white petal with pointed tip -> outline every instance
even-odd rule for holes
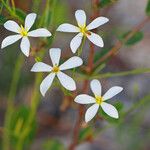
[[[30,43],[28,38],[27,37],[23,37],[21,41],[20,47],[22,52],[28,57],[29,56],[30,48]]]
[[[35,13],[31,13],[27,15],[25,19],[25,30],[26,28],[28,32],[30,29],[33,25],[35,21],[37,15]]]
[[[99,17],[95,19],[86,27],[88,29],[86,30],[91,30],[96,28],[108,22],[110,20],[108,18],[104,17]]]
[[[65,62],[61,65],[60,64],[60,68],[59,66],[60,70],[65,70],[74,68],[82,65],[83,63],[82,59],[81,58],[77,56],[74,56],[70,58]]]
[[[84,11],[82,10],[77,10],[75,13],[75,15],[78,26],[83,27],[86,25],[86,15]]]
[[[42,95],[45,96],[46,93],[50,87],[54,79],[55,75],[55,73],[50,73],[42,82],[40,86],[40,90]]]
[[[60,58],[61,54],[61,49],[57,48],[51,48],[49,51],[50,56],[53,66],[55,65],[59,65]]]
[[[12,44],[16,42],[17,41],[23,37],[20,35],[12,35],[7,37],[2,41],[1,48],[3,48],[7,47],[7,46]]]
[[[74,32],[72,33],[80,32],[80,29],[77,27],[71,24],[65,23],[61,25],[57,28],[57,31],[64,32],[72,32],[70,33]]]
[[[50,72],[52,69],[52,67],[42,62],[38,62],[34,64],[31,70],[33,72]]]
[[[115,86],[111,88],[104,94],[103,99],[105,100],[109,99],[113,97],[119,93],[123,90],[123,88],[118,86]]]
[[[17,33],[19,33],[20,27],[15,21],[10,20],[8,21],[5,23],[4,22],[4,26],[7,30]]]
[[[84,34],[80,33],[78,34],[71,40],[70,47],[73,53],[76,53],[77,50],[81,44],[83,36],[83,35]]]
[[[51,34],[48,30],[43,28],[41,28],[28,32],[28,36],[35,37],[47,37],[51,36]]]
[[[96,34],[92,32],[91,31],[91,35],[87,35],[87,38],[94,44],[100,47],[103,47],[104,45],[102,38],[97,34]]]
[[[85,121],[88,122],[92,119],[93,119],[97,112],[99,108],[99,105],[97,104],[95,104],[93,105],[87,109],[86,113],[85,114]]]
[[[95,96],[101,96],[101,83],[97,80],[95,79],[91,81],[90,85],[91,89]]]
[[[102,102],[101,106],[104,112],[110,116],[117,119],[118,118],[119,118],[118,112],[116,108],[112,105],[104,102]]]
[[[57,75],[58,78],[63,87],[67,89],[68,90],[72,91],[76,90],[76,85],[74,80],[70,77],[62,72],[58,72]]]
[[[86,94],[80,94],[82,95],[78,95],[75,99],[74,101],[77,103],[82,104],[90,104],[95,103],[95,98],[92,97]]]

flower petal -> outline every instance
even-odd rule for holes
[[[28,38],[27,37],[23,37],[21,43],[20,47],[22,52],[28,57],[29,55],[30,47],[30,43]]]
[[[31,13],[27,15],[25,19],[25,30],[26,28],[28,32],[34,23],[37,15],[35,13]]]
[[[101,96],[101,83],[99,82],[100,81],[95,79],[91,81],[90,85],[91,89],[94,94],[94,95],[99,96]]]
[[[111,98],[119,93],[123,90],[123,88],[118,86],[115,86],[111,88],[104,94],[103,99],[106,100]]]
[[[71,24],[65,23],[63,24],[62,24],[58,27],[56,31],[65,32],[72,32],[70,33],[74,32],[72,33],[76,32],[74,33],[79,32],[80,32],[80,29],[77,27]]]
[[[87,38],[94,44],[100,47],[103,47],[104,45],[102,38],[97,34],[96,34],[92,32],[91,31],[91,35],[87,35]]]
[[[83,35],[84,34],[80,33],[78,34],[71,40],[70,47],[73,53],[76,53],[77,50],[81,44],[83,36]]]
[[[104,112],[110,116],[114,118],[119,118],[118,112],[116,108],[112,105],[104,102],[102,102],[101,106]]]
[[[86,15],[84,11],[82,10],[77,10],[75,13],[76,20],[79,27],[84,27],[86,24]]]
[[[91,30],[96,28],[108,22],[110,20],[108,18],[104,17],[99,17],[95,19],[86,27],[88,29],[86,30]]]
[[[42,82],[40,86],[40,90],[42,95],[45,96],[45,95],[47,91],[50,87],[54,79],[55,75],[55,73],[50,73]]]
[[[10,20],[8,21],[5,23],[4,22],[4,26],[7,30],[17,33],[19,33],[20,26],[14,21]]]
[[[20,35],[12,35],[7,37],[2,41],[1,48],[3,48],[7,47],[7,46],[12,44],[19,40],[19,38],[20,40],[22,36]]]
[[[29,32],[28,35],[28,36],[35,37],[47,37],[51,36],[51,34],[48,30],[44,28],[39,28],[41,29],[37,29]]]
[[[59,65],[60,58],[61,54],[61,49],[57,48],[51,48],[49,51],[50,57],[52,61],[53,67],[55,65]]]
[[[85,114],[85,122],[89,122],[93,117],[94,119],[94,117],[96,114],[99,108],[99,105],[97,104],[95,104],[93,105],[87,109],[86,113]]]
[[[74,80],[70,77],[62,72],[58,72],[57,75],[58,78],[63,87],[67,89],[68,90],[72,91],[76,90],[76,85]]]
[[[92,97],[86,94],[80,94],[82,95],[78,95],[75,99],[74,101],[77,103],[82,104],[90,104],[95,103],[95,98]]]
[[[77,67],[82,65],[83,63],[82,59],[81,58],[77,56],[74,56],[70,58],[61,65],[60,64],[60,68],[59,66],[60,70],[65,70]]]
[[[34,64],[31,70],[33,72],[50,72],[52,69],[52,67],[42,62],[38,62]]]

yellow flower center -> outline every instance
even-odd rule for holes
[[[91,32],[87,30],[86,25],[82,26],[79,26],[81,34],[82,32],[84,36],[89,35],[91,35]]]
[[[21,24],[21,29],[19,31],[22,36],[27,36],[28,32],[27,33],[27,29],[25,29]]]
[[[55,65],[52,70],[52,72],[57,73],[60,71],[59,67],[56,65]]]
[[[96,102],[96,103],[100,105],[104,100],[103,101],[103,97],[95,95],[97,96],[95,96]]]

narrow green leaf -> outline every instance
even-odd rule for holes
[[[7,18],[2,15],[0,15],[0,25],[3,25],[7,20]]]
[[[64,1],[59,1],[59,5],[56,5],[55,8],[54,12],[55,12],[52,17],[53,21],[52,19],[53,22],[52,22],[56,27],[64,22],[67,22],[68,16],[68,11],[69,7],[68,9],[69,6],[67,5],[69,4]]]
[[[26,16],[26,13],[20,9],[16,8],[15,11],[16,15],[20,18],[20,20],[24,21]]]
[[[114,105],[118,111],[121,111],[122,110],[124,106],[122,102],[121,101],[117,101]]]
[[[36,57],[35,60],[37,62],[41,62],[42,61],[40,57]]]
[[[103,119],[109,122],[109,123],[116,124],[120,122],[120,118],[122,118],[120,116],[122,116],[123,103],[119,101],[113,104],[113,106],[118,110],[119,116],[119,118],[117,119],[111,117],[104,112],[103,109],[100,109],[98,113],[100,117],[101,116],[103,118],[105,118]]]
[[[101,48],[101,50],[96,52],[94,56],[94,62],[96,62],[103,56],[111,50],[109,47],[109,49],[107,48]]]
[[[139,32],[135,33],[129,40],[128,39],[126,43],[125,41],[125,45],[130,46],[135,44],[141,41],[142,40],[144,35],[143,34],[140,30]],[[127,35],[130,31],[125,33],[124,33],[121,37],[122,42],[123,40]]]
[[[148,0],[146,8],[146,13],[149,17],[150,15],[150,0]]]
[[[91,127],[86,127],[88,128],[84,128],[80,131],[79,136],[79,140],[80,142],[83,141],[93,135],[93,131]]]
[[[20,139],[20,135],[24,129],[25,123],[28,117],[29,117],[30,109],[28,107],[24,106],[21,106],[15,110],[12,115],[13,120],[11,122],[10,126],[12,133],[12,137],[11,135],[12,140],[14,143],[14,145],[17,141],[19,137]],[[34,119],[32,122],[32,126],[31,124],[30,128],[27,128],[30,130],[30,134],[26,137],[25,141],[26,143],[30,143],[33,138],[35,134],[36,128],[36,122]]]
[[[46,140],[48,141],[44,142],[43,147],[44,150],[65,150],[64,145],[60,142],[57,140],[51,139],[53,140]]]
[[[100,0],[99,5],[100,8],[102,8],[114,3],[118,1],[119,0]]]

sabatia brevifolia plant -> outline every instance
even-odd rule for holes
[[[102,78],[105,80],[110,77],[124,76],[150,72],[150,68],[144,68],[120,72],[110,72],[103,73],[103,69],[111,57],[117,54],[120,48],[124,45],[130,46],[141,40],[143,36],[142,32],[140,31],[150,19],[150,0],[148,0],[148,5],[146,9],[147,17],[132,29],[120,36],[114,46],[109,49],[110,44],[108,43],[107,48],[101,48],[105,46],[102,38],[98,33],[98,27],[99,27],[107,23],[109,19],[100,15],[106,16],[108,11],[100,11],[104,7],[111,9],[111,5],[118,1],[106,0],[91,0],[92,9],[90,17],[86,16],[85,10],[75,10],[75,18],[77,22],[77,26],[65,22],[68,22],[66,17],[62,11],[67,10],[63,0],[48,0],[44,1],[40,0],[32,0],[31,9],[26,11],[17,8],[15,4],[15,0],[0,0],[0,25],[4,25],[4,28],[16,34],[7,37],[2,41],[1,46],[2,49],[16,42],[21,39],[20,48],[23,53],[20,53],[15,63],[13,70],[12,80],[10,84],[6,106],[7,107],[5,116],[4,127],[0,127],[0,131],[2,131],[2,143],[0,140],[0,150],[16,150],[33,149],[29,147],[35,137],[35,132],[37,128],[43,129],[43,123],[51,126],[50,123],[58,123],[57,130],[61,131],[65,127],[72,134],[72,138],[68,148],[70,150],[75,150],[78,144],[83,142],[92,141],[100,131],[104,131],[106,128],[113,127],[114,124],[119,127],[126,122],[125,119],[130,112],[144,103],[149,101],[149,95],[131,106],[127,111],[121,108],[123,104],[121,101],[113,102],[109,105],[108,100],[115,96],[123,90],[123,86],[120,85],[111,87],[105,94],[102,94],[102,89],[100,81]],[[38,109],[41,101],[39,100],[44,98],[53,99],[46,94],[52,85],[60,86],[63,93],[61,104],[58,108],[62,111],[64,111],[71,108],[76,109],[77,115],[73,115],[74,117],[69,124],[58,121],[59,117],[54,115],[48,119],[42,115],[40,118],[40,122],[36,121]],[[56,31],[78,34],[71,40],[69,47],[63,47],[64,50],[70,47],[72,52],[66,55],[62,54],[67,52],[58,48],[51,48],[57,36],[55,36]],[[20,79],[25,82],[28,81],[22,72],[22,67],[26,67],[28,62],[32,63],[27,75],[30,76],[35,75],[35,81],[29,86],[31,90],[25,90],[25,97],[20,90]],[[46,143],[45,141],[37,148],[47,150],[47,149],[54,150],[64,150],[64,147],[57,140],[53,141],[51,137]],[[77,51],[78,55],[82,53],[84,44],[86,39],[88,39],[89,48],[86,61],[78,56],[74,56]],[[28,99],[28,103],[24,103],[23,107],[19,105],[15,106],[15,99],[17,95],[21,95],[20,104],[24,100]],[[34,47],[30,46],[29,37],[44,37],[35,42]],[[51,64],[45,63],[46,53],[49,48],[49,55],[51,60]],[[61,47],[56,44],[64,46],[61,42],[61,40],[56,40],[55,47]],[[101,127],[103,121],[109,125],[105,128]],[[30,56],[30,49],[34,51],[34,55]],[[87,104],[91,105],[86,110],[86,105],[79,105],[81,104]],[[99,51],[95,51],[95,45],[99,47]],[[39,16],[35,25],[33,25],[37,17],[36,13]],[[25,13],[30,11],[35,13],[26,14]],[[9,68],[3,70],[11,70],[11,63]],[[48,74],[44,79],[43,74]],[[30,72],[43,72],[41,73],[32,73]],[[88,25],[87,21],[92,21]],[[4,80],[4,84],[9,80]],[[92,91],[93,95],[88,94]],[[29,57],[25,59],[24,55]],[[20,94],[16,94],[19,90]],[[53,103],[49,104],[53,107]],[[42,3],[43,8],[40,8]],[[25,65],[24,66],[25,60],[27,60]],[[48,31],[51,29],[52,33]],[[25,74],[27,74],[27,68]]]
[[[88,25],[86,25],[86,15],[84,11],[82,10],[77,10],[75,13],[76,20],[78,25],[78,27],[75,26],[71,24],[65,23],[61,25],[57,28],[57,31],[64,32],[79,33],[71,40],[70,47],[73,53],[76,53],[77,49],[78,49],[82,42],[83,36],[84,38],[86,37],[94,44],[100,47],[103,47],[104,45],[104,43],[102,39],[99,35],[92,32],[91,30],[95,29],[104,24],[108,22],[109,20],[108,18],[104,17],[99,17],[95,19]]]
[[[15,35],[11,35],[7,37],[2,41],[1,48],[4,48],[14,43],[22,38],[20,46],[21,51],[28,57],[29,56],[30,48],[30,42],[28,38],[29,37],[47,37],[51,36],[51,34],[48,30],[44,28],[40,28],[32,31],[29,31],[33,25],[35,21],[37,15],[35,13],[31,13],[27,15],[25,19],[25,24],[24,26],[22,25],[19,26],[16,22],[12,20],[8,20],[4,25],[4,26],[6,29],[15,33],[18,33]]]
[[[105,101],[111,98],[119,93],[123,90],[123,88],[118,86],[115,86],[111,88],[102,96],[100,95],[102,95],[102,91],[101,84],[98,80],[92,80],[90,85],[91,87],[92,92],[94,93],[94,97],[92,97],[86,94],[82,94],[77,96],[74,101],[80,104],[93,104],[86,112],[85,117],[85,121],[88,122],[95,116],[99,108],[99,106],[101,106],[104,112],[110,116],[114,118],[118,118],[119,117],[118,112],[115,107],[110,104],[106,103]]]
[[[52,68],[51,66],[41,62],[37,62],[36,65],[35,63],[31,70],[33,72],[50,72],[50,73],[42,82],[40,86],[40,90],[42,95],[45,96],[45,94],[51,85],[55,77],[56,76],[57,76],[59,80],[63,87],[67,89],[68,90],[72,91],[76,90],[76,85],[74,80],[70,77],[64,73],[62,71],[70,69],[81,66],[83,63],[82,59],[76,56],[74,56],[69,59],[63,63],[64,64],[59,65],[61,53],[61,49],[57,48],[51,48],[49,51],[49,53],[53,66]]]

